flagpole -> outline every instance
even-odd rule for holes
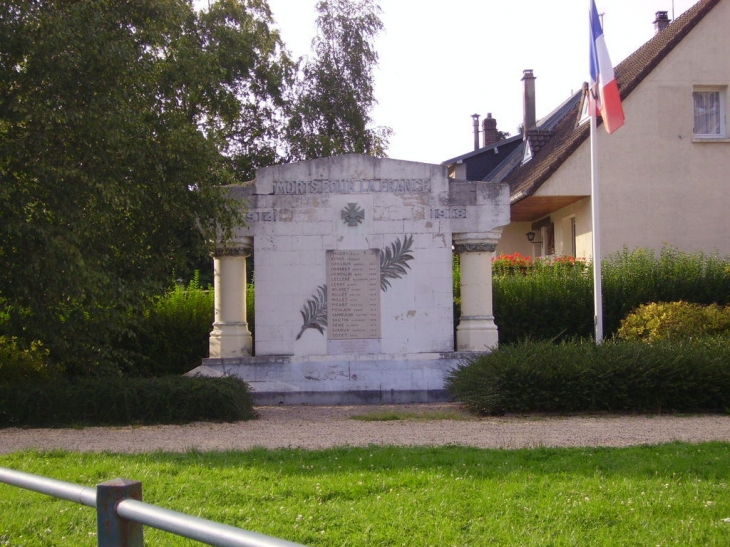
[[[625,120],[618,86],[605,43],[605,38],[594,0],[590,0],[590,39],[589,62],[590,83],[588,96],[590,111],[591,183],[592,242],[593,250],[594,311],[595,343],[601,345],[603,338],[602,280],[599,211],[600,207],[599,194],[599,175],[597,145],[597,117],[599,110],[607,133],[611,134],[623,125]]]
[[[591,160],[591,203],[592,225],[593,271],[594,293],[594,310],[595,344],[601,344],[603,339],[603,317],[602,294],[600,233],[599,210],[599,193],[598,188],[599,182],[597,148],[597,119],[596,108],[593,108],[590,117],[590,138]]]

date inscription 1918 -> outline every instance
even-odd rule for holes
[[[430,218],[435,219],[463,219],[467,218],[467,209],[464,207],[446,207],[444,208],[432,208],[430,211]]]

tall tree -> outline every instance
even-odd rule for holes
[[[373,41],[382,27],[379,6],[372,0],[320,0],[317,5],[318,16],[317,21],[318,33],[313,42],[314,58],[303,60],[298,80],[293,88],[294,96],[290,105],[287,137],[290,158],[296,160],[309,159],[347,153],[363,153],[381,157],[385,156],[391,131],[388,127],[371,127],[370,111],[375,104],[373,74],[378,58]]]
[[[208,11],[196,12],[187,0],[146,0],[140,3],[109,0],[6,0],[0,8],[0,305],[6,318],[0,332],[45,343],[54,359],[78,374],[111,369],[113,341],[124,331],[133,312],[169,282],[175,270],[183,267],[192,247],[203,250],[221,229],[231,228],[238,214],[221,192],[221,187],[276,158],[275,119],[287,64],[265,0],[220,0]]]

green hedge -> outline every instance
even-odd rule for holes
[[[730,306],[721,307],[716,304],[705,305],[680,301],[679,302],[657,303],[643,304],[621,321],[621,325],[617,333],[618,339],[631,340],[638,340],[651,343],[660,340],[703,336],[730,335]]]
[[[495,322],[499,326],[500,344],[515,343],[528,338],[539,339],[568,340],[578,337],[590,338],[593,334],[593,278],[591,265],[562,258],[557,261],[531,259],[517,255],[498,257],[493,264],[493,295]],[[702,304],[726,305],[730,303],[730,259],[701,253],[683,253],[672,247],[664,247],[657,256],[653,251],[625,249],[602,260],[602,281],[605,336],[609,337],[615,334],[623,318],[639,306],[652,302],[670,302],[682,300]]]
[[[543,260],[532,261],[518,255],[510,255],[496,259],[493,265],[493,302],[495,321],[499,329],[500,344],[514,343],[526,338],[551,339],[567,339],[575,337],[590,337],[593,330],[593,304],[591,268],[581,261],[561,261],[555,262]]]
[[[0,426],[30,426],[109,425],[187,423],[195,421],[235,421],[256,418],[251,395],[246,383],[235,377],[214,378],[198,377],[164,377],[160,378],[87,378],[74,381],[57,381],[52,383],[0,384]]]
[[[214,294],[212,289],[200,288],[198,274],[187,286],[178,284],[170,292],[151,302],[149,308],[141,313],[129,335],[122,340],[120,346],[121,354],[127,357],[126,362],[120,363],[122,372],[129,376],[160,376],[182,374],[200,365],[202,358],[208,355],[208,338],[212,328],[214,313]]]
[[[626,316],[641,305],[653,302],[671,302],[682,301],[708,305],[713,303],[722,306],[730,304],[730,258],[704,254],[700,252],[688,253],[682,252],[671,246],[664,246],[657,257],[653,251],[641,250],[630,251],[626,249],[611,255],[603,262],[602,274],[605,331],[609,334],[615,333]]]
[[[727,338],[705,338],[650,344],[639,342],[609,342],[599,345],[586,341],[554,343],[549,341],[528,341],[515,345],[501,347],[492,353],[460,365],[447,377],[447,390],[474,413],[489,414],[508,412],[581,412],[586,411],[681,412],[730,412],[730,345]]]
[[[121,371],[127,376],[158,376],[182,374],[200,365],[202,359],[208,356],[209,348],[209,338],[214,319],[214,292],[212,288],[204,289],[200,286],[197,275],[187,286],[177,284],[170,292],[151,303],[150,307],[143,313],[129,334],[120,343],[120,354],[126,356],[126,360],[121,363]],[[247,284],[246,301],[249,330],[254,334],[254,289],[252,284]]]

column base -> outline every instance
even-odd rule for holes
[[[209,338],[209,352],[210,358],[236,358],[248,356],[252,355],[253,341],[251,334],[248,330],[247,323],[230,323],[222,324],[214,323],[214,327]]]
[[[457,327],[456,342],[456,350],[460,352],[465,351],[470,351],[481,352],[493,350],[498,347],[498,328],[494,322],[494,316],[462,316]]]

